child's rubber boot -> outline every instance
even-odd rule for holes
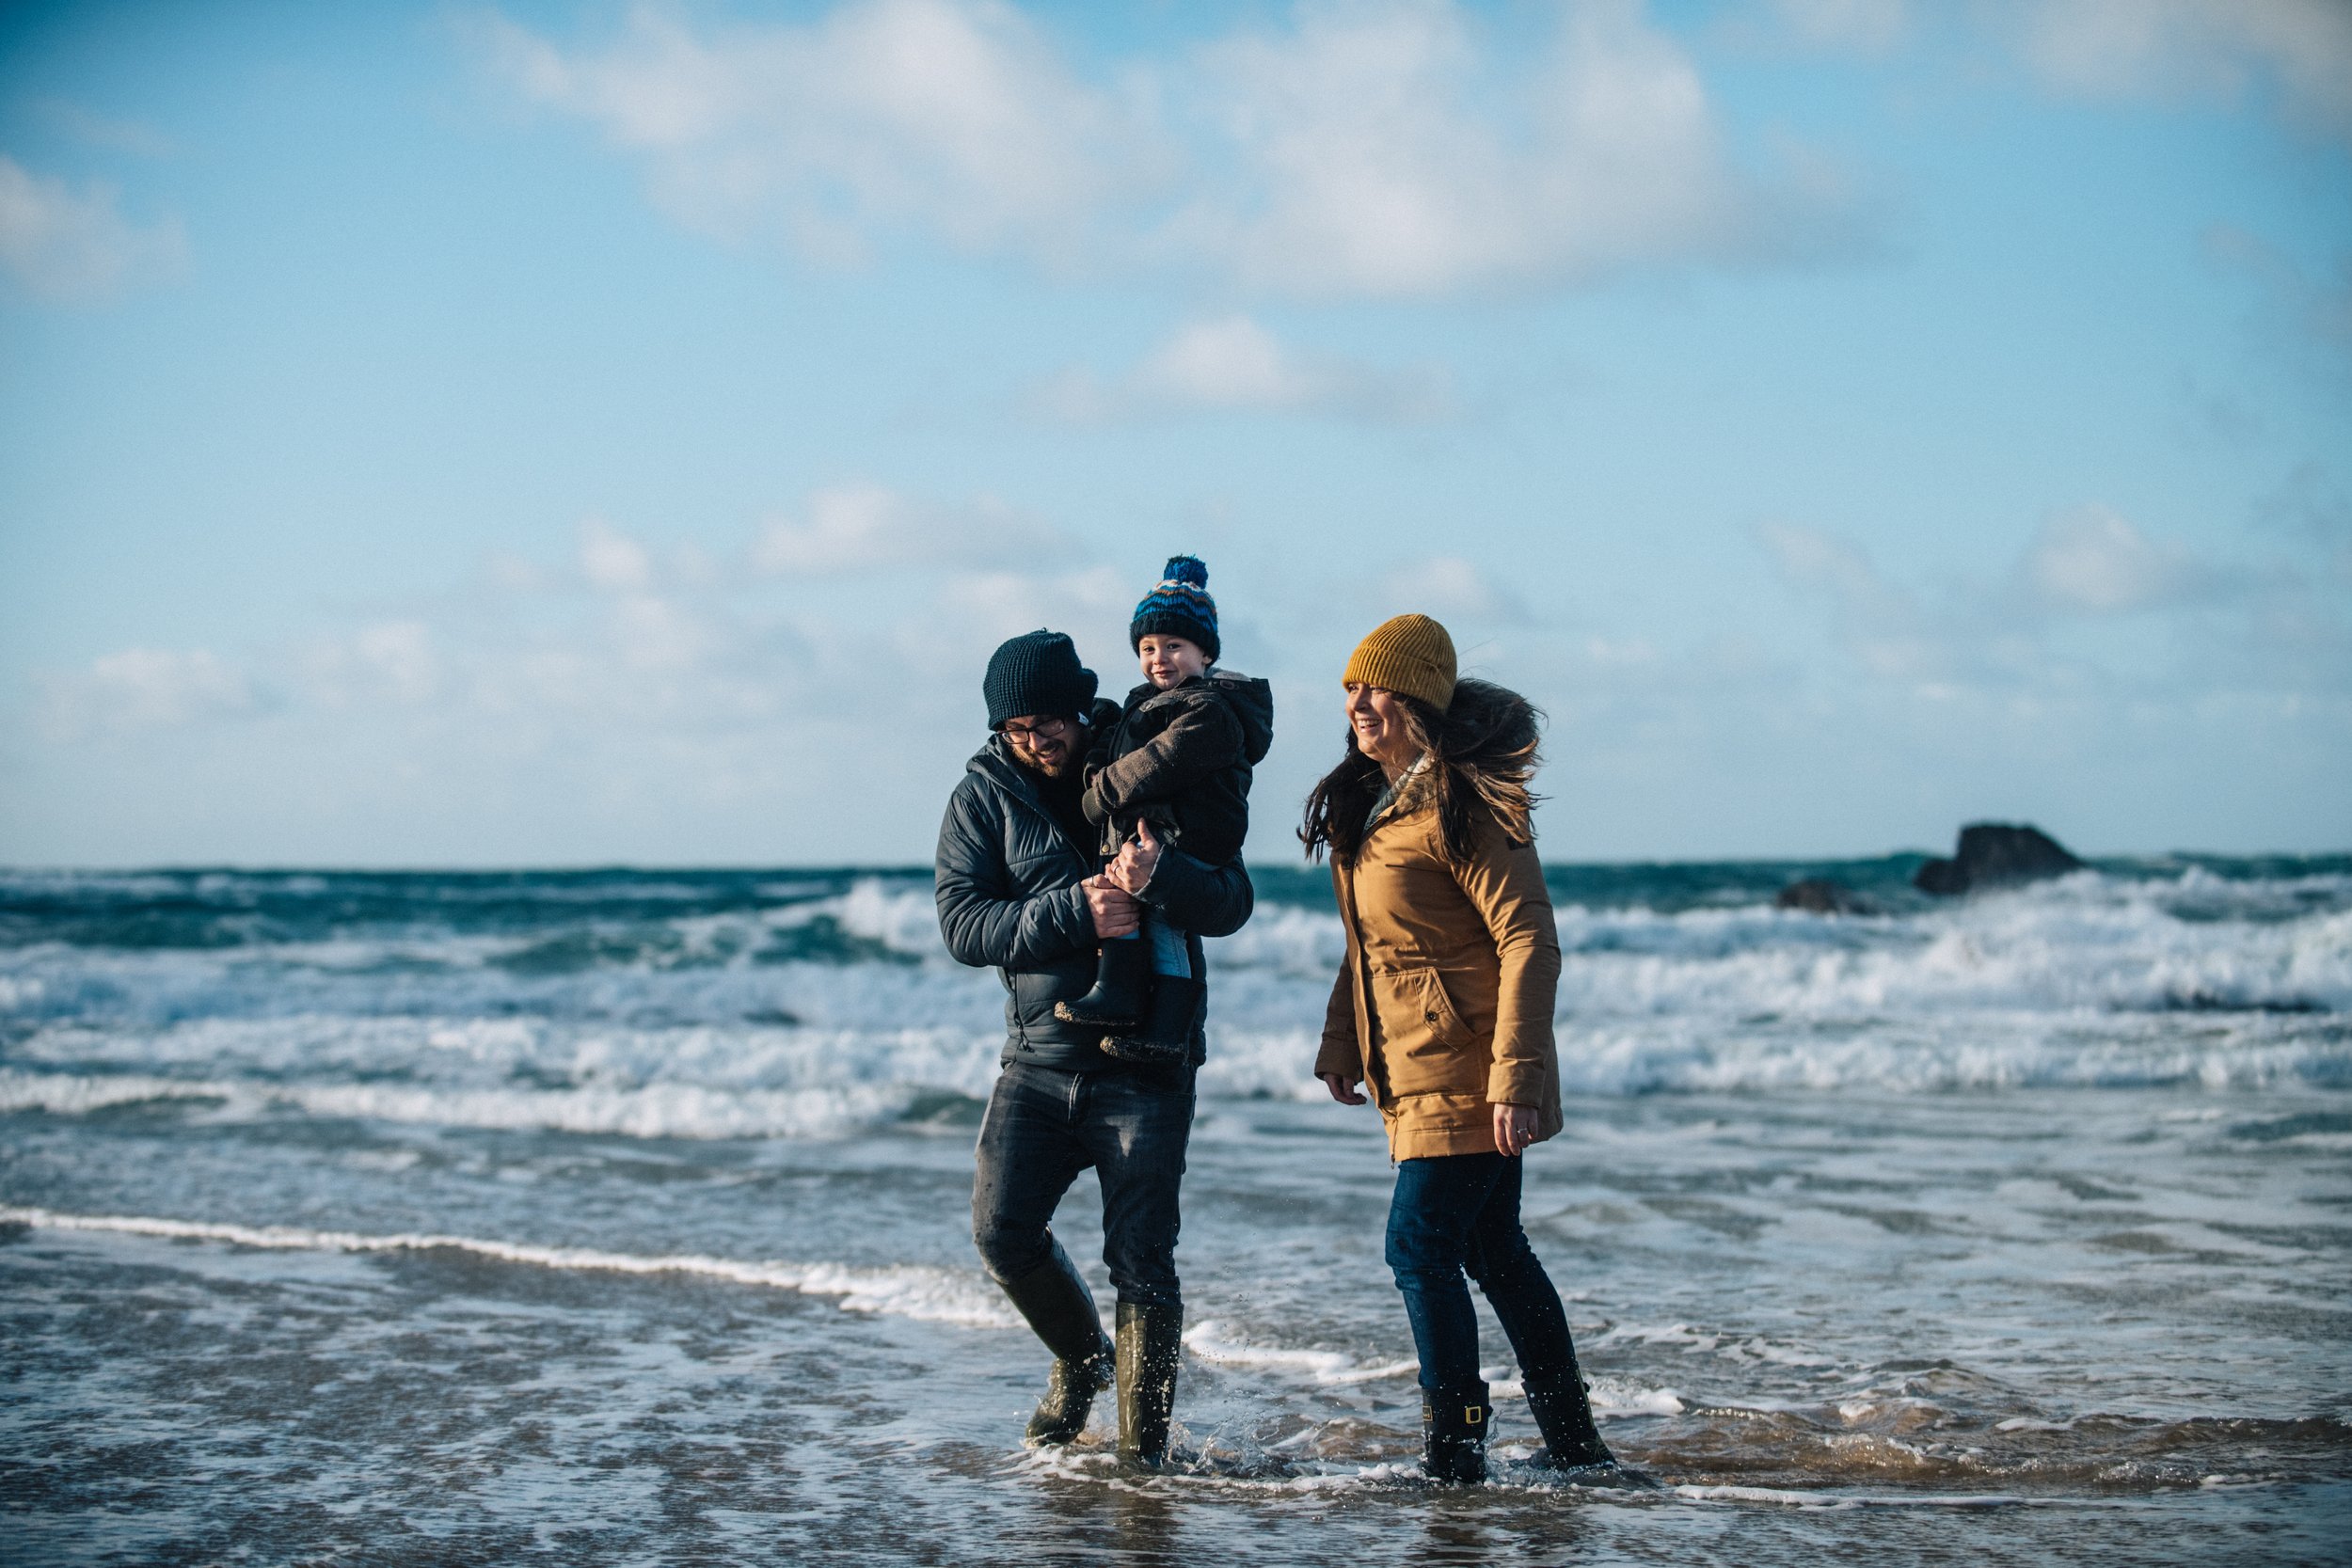
[[[1089,992],[1074,1000],[1056,1003],[1055,1016],[1065,1022],[1094,1028],[1125,1030],[1135,1027],[1144,1013],[1146,990],[1150,983],[1150,944],[1142,936],[1102,941],[1096,983]]]
[[[1138,1064],[1160,1066],[1181,1065],[1189,1059],[1192,1036],[1205,988],[1201,980],[1160,974],[1156,977],[1147,1022],[1134,1032],[1110,1034],[1101,1043],[1101,1050],[1115,1057]]]

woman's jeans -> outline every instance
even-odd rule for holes
[[[1194,1108],[1193,1068],[1127,1068],[1107,1062],[1104,1070],[1072,1071],[1016,1062],[1001,1069],[977,1140],[973,1212],[975,1243],[990,1274],[1000,1282],[1019,1278],[1056,1255],[1050,1221],[1061,1198],[1082,1171],[1091,1166],[1098,1172],[1104,1208],[1104,1261],[1120,1302],[1173,1307],[1182,1300],[1174,1259],[1179,1229],[1179,1195]]]
[[[1477,1281],[1506,1332],[1526,1382],[1544,1385],[1573,1373],[1577,1362],[1561,1299],[1529,1245],[1518,1220],[1523,1160],[1485,1153],[1405,1160],[1399,1164],[1387,1233],[1386,1257],[1404,1297],[1420,1360],[1420,1385],[1427,1390],[1456,1391],[1480,1386],[1476,1317],[1464,1275]]]

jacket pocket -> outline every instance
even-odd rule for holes
[[[1484,1089],[1486,1064],[1472,1034],[1456,1008],[1437,969],[1423,968],[1375,970],[1371,976],[1372,998],[1379,1017],[1382,1060],[1391,1095],[1442,1092],[1471,1093]]]

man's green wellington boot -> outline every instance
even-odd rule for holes
[[[1616,1465],[1616,1459],[1597,1431],[1585,1384],[1579,1370],[1572,1363],[1565,1373],[1549,1379],[1525,1378],[1524,1390],[1531,1413],[1547,1445],[1537,1463],[1554,1469]]]
[[[1117,1379],[1120,1459],[1139,1468],[1157,1469],[1166,1459],[1182,1345],[1183,1310],[1181,1305],[1149,1306],[1121,1301],[1117,1307]]]
[[[1111,1379],[1115,1346],[1103,1332],[1092,1294],[1057,1243],[1050,1259],[1018,1279],[1002,1283],[1007,1295],[1055,1357],[1047,1390],[1027,1425],[1024,1441],[1029,1446],[1071,1443],[1085,1430],[1094,1395]]]
[[[1478,1484],[1487,1479],[1484,1449],[1492,1413],[1486,1384],[1478,1383],[1454,1390],[1423,1390],[1424,1467],[1429,1480],[1445,1484]]]
[[[1151,978],[1150,941],[1140,935],[1104,940],[1101,942],[1096,982],[1089,991],[1075,999],[1055,1004],[1055,1016],[1062,1022],[1088,1027],[1122,1030],[1134,1027],[1144,1015]]]

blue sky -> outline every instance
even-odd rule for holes
[[[1208,559],[1230,664],[1276,680],[1279,741],[1257,784],[1256,859],[1285,858],[1298,799],[1340,747],[1337,673],[1365,629],[1408,608],[1447,622],[1470,669],[1530,692],[1551,715],[1544,848],[1563,860],[1851,854],[1946,844],[1963,819],[2030,818],[2089,852],[2344,849],[2352,840],[2352,13],[2333,0],[1041,6],[856,0],[784,6],[107,4],[10,8],[0,21],[0,863],[478,864],[915,862],[982,724],[977,678],[995,641],[1043,623],[1070,630],[1112,689],[1134,679],[1123,626],[1169,550]]]

